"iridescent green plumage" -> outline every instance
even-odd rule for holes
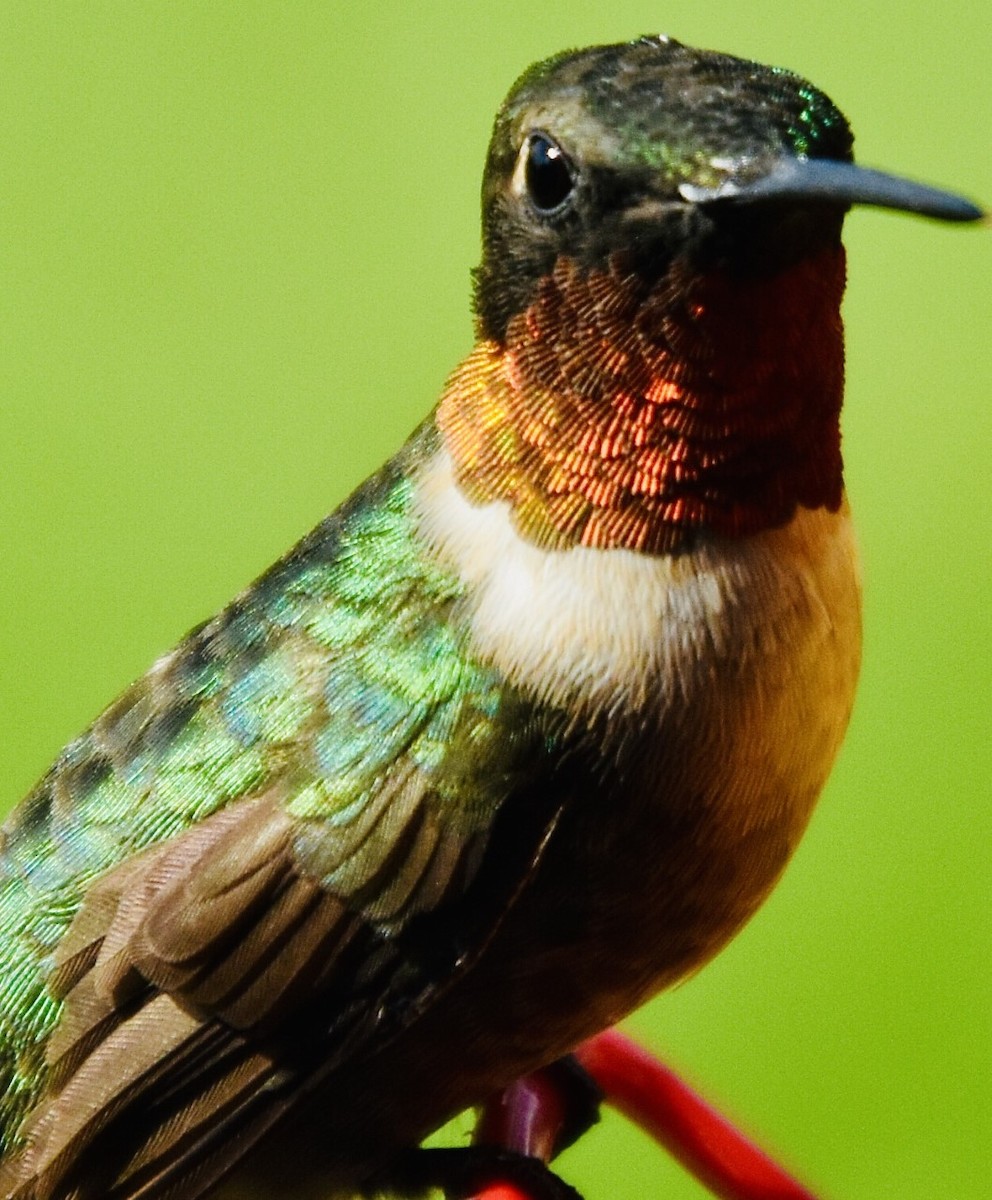
[[[17,1147],[17,1125],[46,1086],[45,1043],[62,1009],[45,988],[54,953],[92,881],[127,858],[209,817],[231,801],[278,788],[297,827],[296,851],[301,867],[337,894],[358,897],[367,888],[369,920],[386,932],[438,899],[436,878],[430,897],[417,895],[426,880],[399,872],[391,886],[368,886],[422,804],[466,854],[477,859],[498,808],[521,774],[533,770],[534,739],[523,736],[527,719],[494,672],[470,658],[453,614],[464,587],[425,554],[414,533],[408,462],[424,454],[433,433],[425,428],[408,449],[216,618],[198,629],[127,691],[68,747],[6,826],[0,868],[0,1130],[6,1148]],[[403,766],[405,803],[394,797],[356,852],[347,836]]]

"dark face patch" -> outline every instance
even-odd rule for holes
[[[829,99],[797,75],[726,55],[695,50],[670,40],[644,38],[633,43],[569,52],[532,67],[515,85],[496,118],[483,185],[483,261],[476,275],[476,307],[482,336],[502,340],[509,320],[532,300],[537,284],[563,256],[588,269],[603,269],[617,258],[650,283],[659,278],[677,256],[686,255],[704,270],[717,266],[746,274],[775,273],[838,238],[843,209],[780,204],[736,213],[706,211],[680,196],[680,184],[712,188],[727,178],[742,182],[762,175],[775,160],[795,155],[850,160],[852,139],[846,121]],[[570,172],[571,189],[551,170],[545,170],[546,193],[533,188],[533,148],[538,137],[554,147]]]

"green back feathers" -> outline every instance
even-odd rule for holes
[[[376,880],[384,858],[415,816],[451,842],[450,859],[479,856],[496,808],[531,762],[540,740],[506,734],[526,724],[526,716],[493,673],[468,657],[450,617],[461,591],[458,582],[428,559],[414,536],[410,485],[401,459],[386,468],[222,613],[196,631],[118,699],[61,756],[6,824],[0,857],[0,1138],[8,1144],[45,1083],[44,1046],[61,1010],[45,989],[52,956],[92,881],[129,857],[180,832],[237,799],[275,790],[298,825],[297,856],[300,866],[385,928],[434,900],[445,881],[413,869],[399,871],[391,887]]]

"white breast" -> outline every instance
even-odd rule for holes
[[[533,546],[517,532],[507,503],[469,504],[454,481],[450,458],[443,449],[425,468],[416,485],[422,534],[435,551],[467,584],[472,648],[524,690],[574,710],[620,713],[677,706],[695,698],[718,676],[743,673],[760,661],[767,689],[779,690],[774,679],[842,692],[845,723],[859,658],[860,584],[856,550],[846,504],[838,513],[800,508],[788,526],[744,539],[709,538],[688,553],[650,557],[633,551],[578,548],[551,551]]]

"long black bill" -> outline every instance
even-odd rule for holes
[[[777,161],[768,172],[755,180],[744,182],[725,181],[711,189],[684,183],[679,190],[685,200],[698,204],[743,204],[781,201],[834,203],[844,207],[861,204],[914,213],[945,221],[970,222],[981,220],[986,215],[981,208],[963,197],[893,175],[841,161],[822,159],[789,158]]]

